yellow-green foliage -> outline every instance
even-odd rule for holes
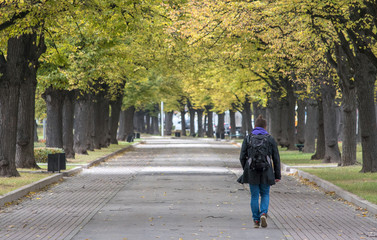
[[[34,148],[34,153],[35,159],[37,163],[47,163],[48,155],[48,154],[63,153],[64,153],[63,149],[55,148],[36,148],[35,150]]]

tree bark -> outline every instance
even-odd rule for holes
[[[62,113],[63,121],[62,119],[63,139],[63,147],[65,154],[67,158],[75,158],[75,154],[73,146],[74,144],[74,137],[73,133],[74,123],[74,102],[75,92],[71,91],[65,91],[64,98]]]
[[[341,161],[341,165],[344,166],[354,165],[356,162],[356,149],[357,145],[356,140],[357,142],[356,129],[357,126],[356,121],[356,108],[357,110],[356,101],[356,88],[342,88],[342,104],[343,126],[342,130],[343,130],[342,136],[343,136],[342,152]]]
[[[224,123],[224,119],[225,115],[224,113],[220,113],[219,115],[218,113],[218,121],[216,129],[216,135],[217,137],[221,137],[221,135],[225,134]]]
[[[145,128],[144,113],[143,111],[136,111],[134,115],[134,126],[136,131],[139,132],[143,132],[141,133],[145,132]]]
[[[358,63],[357,70],[355,76],[355,80],[357,91],[357,95],[359,110],[359,116],[361,132],[362,155],[363,161],[362,168],[361,172],[377,172],[377,133],[376,114],[374,106],[374,94],[376,75],[377,70],[371,63],[367,57],[360,53],[359,52],[357,62]]]
[[[146,129],[148,134],[153,134],[153,130],[151,124],[151,117],[149,111],[146,115]]]
[[[195,137],[196,133],[195,132],[195,110],[191,104],[190,101],[186,101],[188,102],[187,105],[189,110],[190,118],[190,136]]]
[[[138,117],[138,121],[140,125],[141,129],[140,127],[140,131],[141,133],[145,133],[146,132],[145,129],[145,111],[140,111],[140,113]]]
[[[183,110],[181,110],[181,134],[182,136],[186,136],[186,121],[185,116],[186,112],[183,108]]]
[[[336,90],[333,81],[329,79],[321,85],[321,93],[323,109],[324,128],[325,136],[325,156],[323,162],[328,163],[340,163],[341,159],[338,143],[338,135],[336,125],[336,111],[335,100]]]
[[[281,118],[280,116],[281,122],[281,134],[280,145],[284,147],[287,147],[288,150],[295,150],[295,114],[296,98],[294,94],[294,90],[293,85],[291,81],[287,79],[284,79],[284,83],[286,91],[287,96],[280,101],[282,105]]]
[[[135,107],[133,106],[129,106],[125,111],[125,116],[124,127],[125,131],[124,131],[126,138],[126,140],[129,140],[132,136],[133,138],[134,132],[134,123],[133,118],[134,120]]]
[[[304,100],[298,100],[297,103],[297,143],[300,144],[304,144],[305,142],[305,112],[306,104]]]
[[[168,111],[170,112],[166,112],[165,117],[165,126],[166,132],[165,130],[166,136],[170,136],[172,135],[173,121],[173,117],[174,111]]]
[[[228,111],[230,112],[230,135],[233,135],[233,137],[236,133],[236,124],[235,111],[233,110]]]
[[[326,150],[325,141],[325,137],[324,122],[323,113],[324,115],[322,101],[320,100],[318,100],[318,126],[317,131],[318,129],[317,137],[317,141],[316,150],[315,154],[310,158],[313,160],[315,160],[324,159],[325,155],[325,148]]]
[[[34,157],[34,138],[35,116],[35,94],[37,81],[36,78],[36,69],[32,69],[28,68],[29,71],[25,74],[25,79],[20,88],[19,105],[18,119],[17,128],[17,135],[16,158],[16,164],[17,168],[34,168],[38,169],[40,168],[37,164]]]
[[[198,120],[197,118],[198,124],[198,137],[204,137],[203,121],[203,114],[204,110],[202,109],[198,109],[197,112]]]
[[[91,101],[90,96],[87,94],[83,96],[80,96],[75,102],[75,107],[74,130],[75,128],[74,135],[74,149],[75,153],[82,154],[89,154],[87,152],[90,148],[90,134],[91,126],[90,122],[92,121],[90,118],[91,105]]]
[[[109,127],[110,141],[111,144],[118,144],[117,135],[118,128],[120,119],[120,115],[122,103],[122,96],[119,96],[115,101],[111,101],[110,103],[111,109],[111,115],[109,123]]]
[[[46,138],[46,147],[59,148],[63,148],[63,135],[62,128],[63,130],[62,120],[63,118],[62,113],[62,109],[63,105],[62,103],[64,99],[63,92],[62,90],[57,90],[50,86],[43,95],[44,99],[46,103],[47,113]]]
[[[269,123],[270,121],[270,134],[274,137],[278,144],[280,144],[281,136],[281,118],[280,120],[282,108],[281,107],[281,103],[279,100],[279,95],[276,93],[272,93],[269,100],[268,101],[268,105],[267,109],[269,113],[270,118]]]
[[[109,127],[110,117],[110,104],[108,99],[104,96],[102,100],[99,105],[100,109],[101,111],[102,109],[101,119],[100,117],[101,123],[99,124],[103,127],[100,129],[99,128],[100,136],[100,147],[106,148],[109,147],[110,143],[110,131]]]
[[[243,101],[242,119],[242,123],[243,125],[242,130],[243,128],[245,132],[242,134],[246,135],[246,133],[250,134],[253,129],[253,127],[251,121],[252,112],[251,109],[251,105],[249,101],[248,97],[246,97],[244,103]]]
[[[30,36],[26,34],[19,36],[8,39],[7,61],[1,51],[0,53],[0,71],[2,75],[0,77],[0,153],[0,176],[5,177],[19,176],[16,166],[15,155],[16,157],[17,131],[20,87],[26,77],[28,67],[34,63],[28,58],[32,53],[30,51],[33,44],[30,40]]]
[[[38,127],[37,120],[35,120],[34,123],[34,142],[38,142],[39,141],[38,136]]]
[[[318,124],[317,122],[318,118],[318,113],[317,104],[313,101],[309,101],[306,107],[307,117],[305,127],[305,142],[303,150],[304,153],[314,153],[315,151],[315,142]]]
[[[94,96],[94,100],[92,104],[93,106],[93,110],[92,114],[93,114],[92,136],[94,147],[94,149],[101,149],[101,139],[103,135],[103,109],[102,110],[103,93],[98,93],[98,94]]]
[[[206,106],[206,110],[208,118],[207,133],[207,137],[213,138],[214,134],[213,127],[213,113],[210,109],[212,108],[210,106]]]
[[[121,111],[120,113],[119,122],[119,128],[118,132],[117,139],[121,141],[125,141],[126,137],[125,130],[125,121],[126,115],[125,111]]]
[[[156,116],[152,116],[152,127],[153,135],[160,135],[159,126],[159,118]]]

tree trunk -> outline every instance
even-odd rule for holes
[[[34,168],[39,169],[34,157],[34,137],[35,115],[35,93],[37,81],[36,78],[36,69],[32,69],[32,71],[28,71],[25,75],[25,79],[20,88],[19,105],[17,131],[16,161],[17,168]]]
[[[207,131],[207,137],[213,138],[214,134],[213,129],[213,113],[210,109],[212,108],[208,106],[206,108],[208,118]]]
[[[10,38],[8,42],[7,61],[1,51],[0,54],[0,118],[0,177],[7,177],[20,176],[16,168],[15,155],[16,157],[17,132],[20,86],[25,77],[25,71],[21,68],[27,64],[25,60],[25,45],[24,40],[21,36],[20,38]]]
[[[246,133],[250,134],[253,129],[253,127],[251,121],[252,112],[251,109],[251,105],[248,98],[246,96],[244,103],[243,102],[242,120],[242,124],[244,125],[242,128],[245,132],[242,134],[246,135]]]
[[[170,136],[172,135],[173,121],[173,117],[174,111],[169,111],[171,112],[166,112],[165,117],[165,122],[166,136]]]
[[[221,137],[224,133],[225,134],[224,124],[224,120],[225,114],[223,113],[219,114],[218,115],[218,121],[216,129],[216,135],[217,137]]]
[[[282,108],[281,107],[281,103],[279,100],[279,95],[276,93],[272,93],[270,98],[268,102],[268,107],[267,109],[269,113],[270,118],[269,123],[270,121],[270,134],[274,137],[278,144],[280,144],[281,136],[281,118],[280,120]]]
[[[376,75],[377,70],[372,64],[367,57],[359,53],[357,70],[355,76],[355,81],[357,89],[357,95],[359,110],[359,119],[360,121],[361,135],[362,153],[363,163],[361,172],[377,172],[377,131],[376,114],[374,106],[374,95]]]
[[[297,103],[298,107],[297,108],[297,143],[300,144],[304,144],[305,142],[305,109],[306,105],[305,101],[301,100],[298,100]]]
[[[357,128],[356,119],[356,88],[342,88],[342,104],[343,126],[342,130],[343,130],[342,136],[343,136],[342,152],[341,161],[341,165],[344,166],[354,165],[356,162],[356,146],[357,148],[356,139],[357,139],[356,134],[356,126]]]
[[[305,125],[305,144],[303,150],[304,153],[314,153],[315,151],[315,142],[318,124],[317,122],[318,118],[318,113],[317,104],[312,101],[309,101],[306,108],[307,110],[307,117]]]
[[[281,104],[280,119],[281,128],[280,131],[281,131],[279,143],[281,147],[289,147],[288,131],[289,119],[288,112],[289,112],[287,100],[286,98],[282,98],[280,104]]]
[[[125,118],[124,125],[126,140],[129,140],[132,136],[133,138],[134,132],[134,125],[133,118],[134,120],[135,107],[133,106],[129,106],[125,111]]]
[[[233,137],[236,133],[236,124],[235,111],[231,110],[229,111],[230,113],[230,135],[233,135]]]
[[[323,109],[324,128],[325,136],[325,156],[323,162],[328,163],[340,163],[341,159],[338,143],[338,135],[336,125],[336,111],[335,100],[336,90],[333,83],[330,79],[321,85],[321,93]]]
[[[153,130],[151,124],[151,117],[149,113],[149,111],[146,115],[146,125],[147,133],[149,134],[153,134]]]
[[[34,142],[38,142],[39,141],[38,136],[38,127],[37,120],[34,120]]]
[[[159,126],[159,120],[157,116],[152,116],[152,129],[153,133],[151,134],[156,135],[160,135]]]
[[[181,134],[182,136],[186,136],[186,121],[185,116],[186,112],[183,108],[183,110],[181,110]]]
[[[92,135],[93,139],[94,149],[101,149],[101,139],[103,136],[103,115],[104,115],[102,107],[103,103],[102,102],[104,97],[103,93],[98,93],[95,97],[94,95],[94,100],[92,104],[93,106],[93,113],[92,111],[93,116]]]
[[[111,101],[110,103],[111,107],[111,115],[109,123],[109,127],[110,141],[111,144],[118,144],[117,135],[118,128],[120,119],[120,115],[122,103],[122,98],[120,95],[115,101]]]
[[[252,101],[254,115],[253,116],[254,118],[253,119],[255,124],[255,120],[259,117],[257,116],[262,115],[265,119],[266,117],[266,116],[262,114],[259,102],[254,101],[253,103]]]
[[[50,86],[45,92],[43,96],[46,103],[47,111],[47,115],[46,138],[46,147],[59,148],[63,148],[63,138],[62,133],[63,135],[62,129],[63,125],[62,124],[62,110],[63,102],[64,98],[62,90],[57,90]]]
[[[343,135],[344,131],[344,122],[343,107],[342,105],[340,106],[336,106],[336,128],[338,135],[338,141],[341,141],[341,143],[344,139]],[[355,101],[356,103],[356,99],[355,97]],[[355,133],[356,135],[356,132]]]
[[[62,119],[63,139],[63,147],[65,154],[67,158],[75,158],[75,154],[73,146],[74,144],[74,137],[73,133],[74,121],[74,102],[75,92],[71,91],[66,91],[65,94],[63,105],[62,113],[63,121]]]
[[[144,133],[145,131],[145,127],[144,112],[142,111],[136,111],[134,115],[134,126],[136,131],[139,132]]]
[[[195,108],[194,110],[189,100],[187,105],[189,110],[190,118],[190,136],[191,136],[195,137],[196,133],[195,132]]]
[[[198,123],[198,137],[204,137],[203,121],[203,114],[204,110],[202,109],[198,109],[197,111],[198,121],[197,119]]]
[[[100,130],[100,145],[101,149],[102,147],[106,148],[109,147],[110,143],[110,131],[109,127],[110,117],[110,105],[109,101],[105,96],[100,103],[99,107],[102,109],[101,121],[100,125],[103,127]]]
[[[75,128],[74,135],[74,149],[75,153],[82,154],[89,154],[87,152],[90,148],[90,137],[91,123],[92,119],[90,119],[91,103],[90,96],[87,94],[75,100],[75,107],[74,130]]]
[[[326,146],[325,145],[325,136],[323,112],[323,107],[322,102],[320,99],[318,102],[318,126],[317,131],[318,129],[317,137],[317,141],[316,150],[315,154],[310,158],[313,160],[315,160],[324,159],[325,155]]]
[[[141,133],[145,133],[146,132],[145,129],[145,113],[144,111],[140,111],[140,113],[138,117],[138,121],[140,125],[141,129],[140,130]]]
[[[295,106],[296,108],[296,97],[294,91],[294,89],[292,85],[294,83],[290,83],[290,86],[288,92],[287,96],[288,102],[288,110],[287,114],[288,118],[287,132],[288,140],[288,150],[294,150],[296,149],[295,145],[296,139],[295,119],[296,113]]]
[[[121,141],[125,141],[126,140],[125,127],[125,123],[126,115],[125,111],[121,111],[120,113],[119,122],[119,128],[118,132],[117,139]]]

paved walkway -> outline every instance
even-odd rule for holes
[[[301,184],[293,177],[285,176],[281,182],[271,188],[271,197],[268,229],[253,229],[249,204],[250,197],[246,188],[236,182],[237,177],[234,173],[239,174],[239,147],[226,143],[209,140],[185,140],[151,139],[145,144],[139,145],[119,157],[93,168],[85,170],[82,174],[69,178],[45,191],[33,195],[30,199],[26,199],[19,204],[4,208],[0,212],[0,239],[73,239],[84,240],[117,239],[121,240],[146,239],[201,239],[323,239],[377,239],[377,221],[375,217],[364,216],[362,212],[319,191]]]

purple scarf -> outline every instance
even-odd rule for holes
[[[255,127],[252,131],[251,133],[255,135],[267,135],[268,133],[264,128],[260,127]]]

